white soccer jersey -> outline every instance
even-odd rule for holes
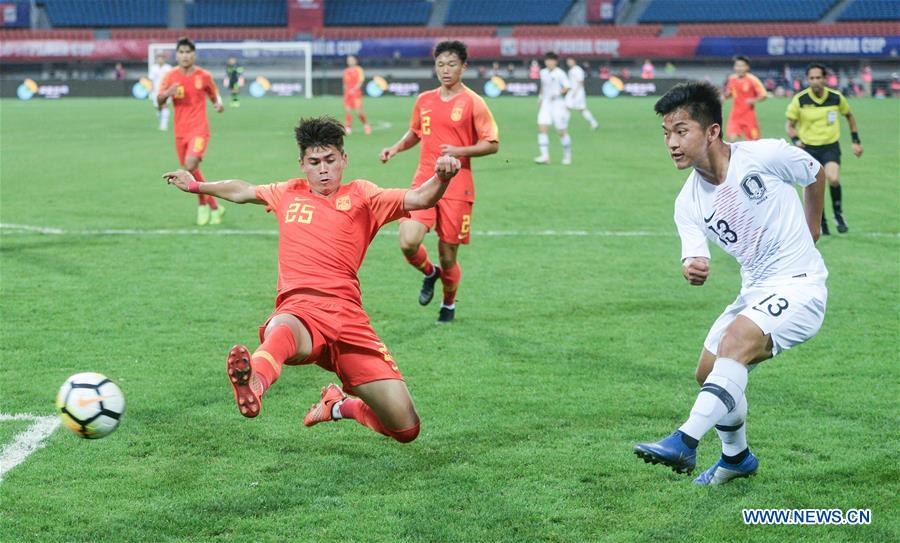
[[[725,182],[719,185],[708,184],[695,170],[688,178],[675,202],[675,220],[682,243],[682,260],[691,257],[710,257],[707,240],[711,240],[741,263],[742,288],[780,285],[804,278],[825,282],[828,273],[823,260],[815,246],[806,221],[803,206],[794,185],[807,186],[814,183],[820,164],[807,153],[780,140],[765,139],[731,144],[731,156]]]
[[[583,69],[576,64],[569,69],[567,74],[573,90],[583,89],[584,85],[585,77],[585,73]]]
[[[542,101],[546,102],[563,99],[563,88],[571,88],[568,78],[563,70],[557,67],[551,71],[546,68],[540,69],[541,89],[541,97]]]
[[[568,78],[572,86],[570,90],[565,96],[565,103],[568,108],[581,110],[586,108],[586,95],[584,86],[585,76],[584,70],[580,66],[576,65],[568,69]]]
[[[153,64],[148,72],[148,78],[152,81],[153,87],[150,95],[154,96],[158,95],[161,84],[166,75],[172,68],[169,64],[165,63],[163,65]]]

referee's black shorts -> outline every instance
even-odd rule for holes
[[[803,149],[824,166],[829,162],[834,162],[840,165],[841,159],[841,152],[839,142],[835,142],[830,144],[820,145],[804,145]]]

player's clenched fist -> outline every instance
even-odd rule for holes
[[[195,179],[191,173],[184,170],[176,170],[178,171],[164,173],[162,177],[170,184],[174,185],[185,192],[189,191],[189,187],[190,183],[195,181]]]
[[[447,155],[443,155],[436,160],[435,167],[435,173],[442,181],[447,182],[461,169],[461,163],[457,158]]]
[[[709,275],[709,267],[707,258],[698,257],[686,259],[683,264],[682,271],[685,278],[692,285],[698,286],[704,284]]]
[[[381,152],[379,157],[382,163],[386,163],[389,159],[395,155],[396,153],[393,148],[384,148]]]

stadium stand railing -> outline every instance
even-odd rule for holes
[[[778,35],[785,36],[819,36],[840,35],[844,36],[863,35],[900,35],[900,22],[861,22],[857,23],[837,23],[829,24],[807,23],[764,23],[742,24],[738,23],[724,24],[678,24],[676,36],[715,36],[748,37]]]
[[[683,23],[706,22],[714,23],[764,21],[818,21],[839,0],[755,0],[751,2],[725,2],[721,0],[652,0],[638,18],[640,23]]]
[[[624,26],[612,25],[566,26],[518,25],[513,27],[511,34],[514,37],[579,37],[583,38],[606,37],[655,37],[659,35],[662,27],[657,24]]]
[[[127,27],[131,26],[152,27],[164,27],[168,25],[169,7],[169,0],[132,0],[125,2],[118,0],[42,0],[52,27]]]
[[[328,0],[325,4],[325,26],[395,25],[426,25],[431,13],[432,3],[425,0],[393,0],[382,2],[376,2],[368,0]]]
[[[487,2],[480,0],[451,0],[445,21],[446,25],[476,25],[480,24],[503,25],[530,24],[558,24],[573,4],[573,0],[492,0]]]
[[[67,40],[74,41],[94,39],[94,31],[89,29],[2,29],[0,32],[0,40]]]
[[[229,41],[250,40],[281,41],[294,39],[295,33],[286,28],[264,27],[208,27],[204,28],[172,29],[141,28],[137,29],[112,29],[109,36],[113,39],[148,39],[156,41],[175,41],[182,36],[186,36],[196,41]]]
[[[287,3],[283,0],[194,0],[186,4],[185,12],[186,26],[191,27],[235,26],[272,27],[287,26]]]
[[[896,0],[853,0],[853,2],[842,11],[838,16],[838,20],[843,21],[897,21],[900,17],[900,1]]]

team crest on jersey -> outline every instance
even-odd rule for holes
[[[194,80],[195,88],[199,90],[203,88],[203,82],[201,78],[199,77],[195,77]]]
[[[759,203],[766,200],[766,188],[761,178],[758,174],[750,174],[743,179],[740,184],[741,188],[749,198],[752,201]]]
[[[451,121],[458,122],[462,117],[464,106],[465,105],[457,103],[454,107],[451,113]]]
[[[338,198],[335,202],[335,206],[337,210],[344,211],[350,210],[352,205],[351,200],[349,195],[345,195]]]

